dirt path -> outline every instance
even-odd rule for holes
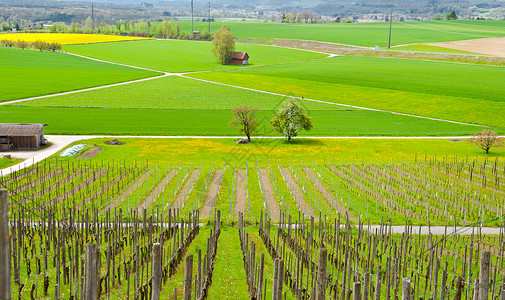
[[[80,204],[76,205],[76,208],[80,208],[88,203],[93,201],[105,193],[115,185],[119,181],[130,173],[130,172],[131,171],[127,170],[113,180],[104,187],[83,201]]]
[[[166,175],[154,189],[145,199],[142,204],[141,204],[137,207],[137,211],[139,215],[142,213],[143,209],[147,210],[154,201],[158,198],[159,194],[163,192],[165,188],[170,182],[175,175],[177,174],[178,170],[179,169],[173,169]]]
[[[185,182],[184,186],[182,188],[178,194],[171,207],[173,209],[180,209],[184,207],[184,202],[189,194],[192,190],[194,184],[198,178],[200,174],[201,171],[198,169],[194,170],[193,170]]]
[[[304,170],[307,174],[308,177],[315,186],[331,205],[331,206],[339,212],[342,216],[346,216],[346,212],[347,213],[349,214],[349,218],[354,221],[355,221],[359,220],[355,217],[348,211],[345,208],[334,196],[331,192],[327,190],[327,189],[313,171],[313,170],[305,166]]]
[[[204,219],[209,217],[211,213],[211,212],[214,208],[215,204],[219,191],[219,186],[221,182],[221,180],[224,174],[224,170],[217,170],[214,175],[210,185],[206,196],[205,201],[201,209],[201,218]]]
[[[20,187],[13,192],[17,193],[22,192],[38,185],[46,181],[59,174],[64,171],[61,169],[57,169],[52,171],[51,171],[48,173],[35,180],[29,184],[26,184]],[[35,169],[31,171],[36,171]]]
[[[95,146],[77,157],[76,159],[87,159],[92,158],[102,151],[102,148],[98,146]]]
[[[122,203],[124,199],[125,199],[135,190],[146,180],[148,176],[150,176],[153,172],[153,170],[148,170],[142,175],[132,184],[122,193],[117,197],[111,201],[108,207],[108,209],[113,209],[118,205]]]
[[[247,195],[245,186],[246,178],[245,179],[246,174],[245,170],[241,169],[240,168],[237,172],[236,183],[235,198],[234,213],[238,220],[239,211],[240,212],[244,213],[246,207]]]
[[[272,188],[271,182],[269,177],[269,173],[267,169],[260,169],[260,174],[262,187],[266,198],[269,214],[269,215],[271,219],[274,223],[278,223],[279,221],[280,210],[276,199],[274,195],[273,186]]]
[[[53,191],[58,189],[61,186],[63,186],[79,176],[83,175],[85,176],[89,173],[88,169],[85,168],[83,169],[78,170],[69,176],[64,177],[59,179],[54,183],[51,185],[41,189],[37,192],[36,192],[29,196],[25,197],[24,202],[31,200],[35,198],[43,196]],[[47,178],[50,179],[52,178]]]
[[[449,42],[431,43],[426,44],[428,45],[464,51],[483,54],[488,55],[505,56],[505,37],[495,37],[493,38],[485,38],[466,40]]]
[[[300,188],[293,177],[290,171],[286,168],[281,168],[281,171],[283,175],[285,181],[295,201],[298,203],[298,207],[300,211],[304,214],[305,218],[309,218],[314,216],[309,205],[306,203],[304,195]]]
[[[97,180],[102,176],[108,172],[108,170],[106,169],[102,169],[97,172],[92,173],[94,175],[89,177],[89,178],[82,182],[77,186],[67,192],[66,193],[59,196],[48,203],[45,207],[58,204],[62,201],[68,198],[69,198],[69,196],[74,194],[85,188]]]

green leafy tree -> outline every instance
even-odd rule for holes
[[[8,23],[7,22],[3,22],[1,25],[1,27],[2,31],[6,31],[10,30],[10,27]]]
[[[231,61],[234,53],[235,47],[235,42],[233,36],[231,32],[227,27],[223,26],[220,30],[215,31],[213,35],[212,47],[211,51],[212,51],[217,61],[221,64],[229,64]]]
[[[248,142],[250,142],[252,133],[255,133],[259,125],[256,119],[256,113],[258,109],[256,108],[252,108],[248,105],[243,105],[232,109],[232,116],[233,114],[232,121],[228,124],[231,126],[240,126],[239,131],[244,133],[247,137]]]
[[[457,20],[458,18],[458,17],[455,12],[454,10],[450,13],[446,13],[445,17],[447,21],[448,20]]]
[[[288,139],[288,141],[291,141],[292,137],[296,137],[299,131],[304,130],[309,130],[313,128],[312,118],[309,117],[305,111],[295,99],[291,98],[283,102],[281,107],[278,112],[270,122],[274,130],[280,133]]]
[[[117,21],[115,27],[116,25],[116,29],[119,33],[120,34],[121,34],[122,22],[123,21]]]
[[[73,33],[81,33],[81,27],[80,23],[72,23],[71,25],[70,32]]]
[[[442,20],[442,16],[439,14],[435,14],[437,15],[434,15],[432,19],[435,20]]]
[[[493,147],[503,147],[505,146],[504,139],[498,135],[495,131],[484,129],[483,131],[475,135],[469,140],[477,146],[486,152],[486,154],[489,154],[489,150]]]

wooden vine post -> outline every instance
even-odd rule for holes
[[[491,254],[489,250],[483,250],[481,253],[480,276],[479,280],[479,284],[480,282],[478,295],[479,295],[478,299],[481,300],[488,300],[489,286],[489,278],[490,268],[491,258]]]
[[[327,249],[323,248],[320,248],[319,251],[318,265],[317,272],[317,294],[316,299],[319,300],[325,300],[326,284],[326,280],[327,282],[326,276],[327,270],[326,272],[327,264]]]
[[[185,261],[184,283],[184,294],[183,299],[186,300],[191,300],[192,279],[193,261],[193,256],[194,255],[190,254],[186,256]]]
[[[99,284],[100,280],[99,275],[99,270],[98,266],[100,265],[99,258],[99,248],[93,243],[89,243],[86,245],[85,262],[85,300],[95,300],[99,299]]]
[[[361,282],[354,282],[353,287],[353,300],[361,300]]]
[[[153,245],[152,262],[152,285],[151,300],[160,300],[161,284],[162,270],[161,251],[161,247],[160,243],[154,243]]]
[[[8,191],[5,189],[0,189],[0,299],[11,300],[11,279],[10,250],[9,228],[8,223]]]
[[[403,278],[402,291],[402,300],[410,300],[411,287],[411,283],[410,279],[406,278]]]

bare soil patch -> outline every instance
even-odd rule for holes
[[[265,195],[267,203],[270,216],[273,222],[278,223],[279,221],[280,210],[276,199],[274,195],[273,186],[272,188],[271,182],[269,177],[269,173],[267,169],[260,169],[261,184],[262,184],[263,191]]]
[[[174,209],[181,209],[183,206],[183,204],[187,197],[191,191],[193,186],[197,179],[200,173],[200,169],[197,169],[192,171],[187,180],[185,180],[185,184],[184,185],[178,194],[174,202],[173,202],[171,207]]]
[[[309,218],[314,216],[309,205],[306,203],[304,195],[300,188],[293,177],[290,171],[286,168],[281,168],[281,171],[288,187],[290,190],[291,194],[295,200],[298,204],[298,207],[302,212],[305,216]]]
[[[6,185],[14,181],[18,181],[26,177],[30,176],[34,173],[36,173],[38,172],[38,168],[35,168],[33,169],[20,174],[19,175],[20,171],[17,171],[18,175],[15,175],[15,173],[12,173],[12,177],[6,179],[6,177],[2,177],[0,181],[3,185]],[[48,175],[46,174],[44,174],[39,178],[43,178]]]
[[[113,139],[113,140],[105,142],[104,144],[109,145],[123,145],[126,143],[118,141],[117,139]]]
[[[108,172],[108,170],[106,169],[101,169],[96,172],[92,172],[93,176],[91,176],[87,179],[66,193],[59,196],[46,205],[46,207],[48,206],[57,204],[78,192],[83,189],[97,180],[102,176]]]
[[[57,169],[52,171],[51,171],[45,175],[37,179],[30,183],[19,187],[15,192],[18,193],[29,189],[33,187],[34,186],[38,185],[41,183],[46,181],[59,174],[64,171],[61,169]]]
[[[95,156],[102,151],[102,148],[97,146],[95,146],[77,157],[76,159],[87,159],[91,158]]]
[[[212,210],[214,208],[215,202],[217,198],[219,190],[219,186],[222,178],[224,174],[224,170],[217,170],[214,175],[207,193],[205,200],[205,202],[201,210],[201,214],[202,218],[207,218],[209,217]]]
[[[160,193],[162,193],[165,188],[170,182],[175,175],[176,175],[178,171],[179,170],[175,169],[169,172],[160,182],[148,196],[144,199],[143,203],[138,206],[136,211],[140,214],[143,210],[144,209],[148,209],[153,202],[157,199]]]
[[[236,186],[235,195],[235,201],[234,212],[238,219],[239,212],[245,213],[245,210],[247,197],[245,185],[246,177],[245,179],[246,174],[245,170],[241,169],[237,170]]]
[[[346,216],[346,211],[349,215],[349,219],[356,221],[357,219],[349,212],[342,205],[339,201],[337,201],[333,194],[325,187],[318,177],[313,171],[312,169],[306,167],[304,170],[307,174],[308,177],[315,186],[331,205],[331,206],[339,212],[342,216]]]
[[[432,43],[426,44],[428,45],[441,47],[458,50],[471,52],[489,55],[501,56],[505,56],[505,37],[496,37],[494,38],[487,38],[457,41],[450,42]]]
[[[427,53],[411,51],[387,50],[381,50],[377,51],[373,49],[365,47],[357,47],[333,43],[313,41],[288,40],[284,39],[279,39],[270,42],[269,44],[284,47],[303,49],[313,51],[337,55],[383,57],[407,58],[456,62],[495,65],[501,66],[505,65],[505,57],[492,57],[482,56],[453,54],[437,53]],[[485,54],[485,52],[473,51],[466,49],[456,49],[461,50]],[[450,47],[433,44],[427,44],[443,47],[450,48]],[[505,56],[505,54],[490,54],[495,55]]]
[[[84,174],[88,173],[88,169],[84,168],[86,169],[82,169],[78,170],[70,175],[59,179],[53,184],[37,192],[30,196],[24,198],[23,203],[32,199],[43,196],[55,190],[60,186],[64,185],[69,182],[73,180],[75,178]],[[68,192],[63,195],[65,195],[71,192]],[[47,177],[47,179],[52,179],[49,177]]]
[[[111,201],[109,205],[109,209],[113,209],[115,207],[119,204],[123,202],[124,198],[125,199],[135,190],[142,184],[153,171],[154,170],[148,170],[142,175],[132,184],[122,193],[117,197]]]
[[[121,174],[104,187],[103,187],[94,194],[85,199],[86,200],[82,202],[76,207],[78,208],[82,207],[88,203],[93,201],[105,193],[110,189],[114,187],[115,184],[130,173],[130,172],[131,171],[127,170]]]

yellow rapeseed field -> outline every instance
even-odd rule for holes
[[[62,45],[77,44],[82,44],[95,43],[106,42],[123,41],[145,39],[147,38],[137,37],[122,36],[110,35],[88,34],[55,33],[13,33],[11,34],[0,34],[0,40],[9,40],[16,41],[20,40],[28,42],[33,42],[39,40],[50,43],[54,42],[58,43]]]

